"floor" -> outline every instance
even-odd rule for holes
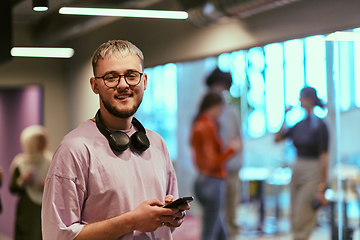
[[[241,227],[241,232],[236,240],[292,240],[288,218],[288,212],[283,212],[280,220],[278,221],[273,217],[268,216],[265,218],[263,230],[262,232],[256,230],[258,224],[257,204],[245,204],[238,208],[238,223]],[[201,221],[199,217],[194,215],[189,212],[186,216],[183,225],[174,232],[173,235],[174,240],[201,240]],[[329,209],[323,209],[319,214],[318,223],[309,240],[336,240],[331,238],[331,230],[329,222],[329,215],[328,213]],[[353,227],[354,229],[353,237],[348,239],[344,238],[341,240],[360,240],[359,221],[358,219],[349,219],[349,226]]]
[[[182,226],[173,233],[174,240],[201,240],[200,231],[201,233],[201,227],[200,222],[197,218],[187,216],[186,220]],[[245,233],[240,234],[236,240],[292,240],[290,232],[285,233],[273,234],[262,234],[245,232]],[[331,232],[330,228],[326,227],[317,227],[312,234],[309,240],[331,240]],[[354,232],[352,240],[360,240],[360,232],[358,229]],[[351,240],[349,239],[343,239],[344,240]]]
[[[278,221],[270,215],[275,215],[267,209],[262,232],[256,230],[259,220],[258,207],[258,203],[254,202],[254,203],[242,203],[237,210],[238,219],[238,223],[241,228],[240,233],[236,240],[292,240],[290,232],[290,227],[288,219],[289,213],[286,208],[283,208]],[[173,237],[174,240],[201,240],[201,218],[195,214],[190,210],[185,217],[185,220],[181,227],[175,230]],[[329,216],[328,211],[330,210],[325,208],[319,212],[318,223],[317,227],[314,230],[309,240],[336,240],[331,238],[331,231],[329,223]],[[360,232],[359,228],[360,224],[359,215],[353,208],[350,208],[349,226],[353,227],[354,230],[353,239],[347,239],[343,238],[342,240],[360,240]],[[5,236],[0,235],[0,240],[12,240]],[[271,200],[266,203],[271,206]]]

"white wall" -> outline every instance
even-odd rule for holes
[[[91,88],[90,83],[90,78],[93,76],[90,61],[85,62],[81,62],[71,68],[72,70],[75,66],[75,70],[69,74],[69,80],[68,78],[69,86],[69,99],[70,103],[68,111],[70,116],[69,121],[69,125],[70,129],[73,129],[80,125],[83,122],[95,116],[96,112],[99,107],[99,99],[98,95],[94,94]]]

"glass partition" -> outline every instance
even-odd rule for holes
[[[359,146],[355,143],[358,135],[358,128],[355,123],[359,113],[357,99],[359,94],[358,87],[358,55],[359,37],[358,28],[354,30],[329,34],[326,38],[327,42],[327,66],[330,77],[328,77],[329,109],[329,117],[333,131],[333,135],[331,143],[332,151],[330,165],[330,187],[327,193],[329,201],[330,220],[332,239],[359,239],[359,168],[360,164],[359,159]]]
[[[314,114],[325,122],[330,132],[328,174],[326,197],[330,203],[319,210],[314,231],[310,239],[360,239],[359,228],[359,216],[360,146],[357,141],[360,134],[360,108],[360,37],[353,33],[358,33],[360,29],[354,29],[342,34],[318,35],[260,46],[245,50],[235,51],[188,62],[174,63],[145,70],[150,77],[143,104],[137,113],[146,126],[160,133],[167,142],[178,175],[180,195],[194,195],[192,185],[196,174],[189,145],[189,133],[200,99],[206,91],[205,78],[216,67],[233,75],[233,82],[226,100],[238,109],[244,142],[243,165],[238,177],[242,180],[242,196],[238,209],[238,222],[242,230],[240,234],[243,238],[266,235],[272,239],[287,239],[291,235],[290,216],[290,183],[296,158],[296,151],[291,141],[275,144],[273,135],[279,131],[284,121],[287,127],[291,127],[305,118],[306,114],[300,104],[300,90],[306,86],[315,88],[319,99],[325,104],[325,108],[315,107]],[[198,217],[202,213],[195,199],[191,213]],[[285,110],[290,107],[292,108],[285,116]]]

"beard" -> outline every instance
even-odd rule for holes
[[[119,110],[114,106],[112,106],[109,102],[105,101],[104,100],[100,94],[100,98],[106,110],[111,114],[116,117],[126,119],[124,118],[128,118],[134,115],[138,109],[142,101],[142,97],[133,105],[131,109],[127,110]]]

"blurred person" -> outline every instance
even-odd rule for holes
[[[286,128],[285,122],[280,130],[275,135],[275,143],[287,138],[291,139],[297,151],[297,158],[294,166],[290,188],[291,198],[291,223],[294,240],[308,240],[316,223],[317,212],[318,208],[327,204],[325,194],[327,179],[329,155],[328,157],[329,135],[328,128],[323,120],[315,116],[313,111],[315,106],[324,107],[321,101],[317,96],[316,89],[309,87],[304,87],[300,93],[300,97],[301,107],[305,109],[307,113],[306,118],[290,128]],[[287,113],[291,108],[286,108]]]
[[[32,125],[23,130],[20,136],[20,140],[23,152],[15,156],[15,157],[10,166],[10,171],[11,177],[10,188],[10,192],[19,196],[16,209],[15,232],[14,240],[38,240],[42,239],[41,228],[41,209],[44,185],[45,178],[51,163],[52,153],[47,149],[48,145],[48,136],[44,127],[39,125]]]
[[[194,185],[195,194],[203,209],[202,220],[203,224],[202,235],[202,240],[227,240],[227,235],[224,223],[224,218],[222,209],[224,201],[226,188],[225,181],[227,174],[226,163],[241,147],[241,140],[237,138],[232,139],[228,148],[224,149],[219,134],[219,130],[217,121],[221,114],[224,104],[223,97],[217,93],[213,92],[209,92],[203,97],[196,117],[193,123],[191,134],[191,143],[195,165],[198,171],[198,175]]]
[[[232,138],[237,138],[241,140],[241,147],[237,153],[226,162],[226,167],[228,174],[226,180],[226,192],[225,203],[226,219],[225,223],[229,238],[230,239],[235,239],[239,234],[239,227],[237,223],[237,208],[241,199],[241,182],[239,176],[239,172],[242,166],[242,152],[243,148],[241,131],[239,117],[239,110],[226,101],[230,94],[229,91],[233,81],[232,78],[231,73],[221,71],[218,67],[207,77],[205,82],[211,92],[212,91],[224,96],[224,106],[219,121],[219,126],[220,134],[223,144],[227,147]]]
[[[154,132],[144,128],[138,120],[133,116],[142,102],[143,95],[147,85],[147,76],[144,72],[143,53],[137,47],[128,41],[120,40],[111,40],[100,45],[92,57],[92,64],[94,77],[90,77],[90,84],[93,92],[99,95],[100,108],[94,118],[87,120],[74,130],[65,136],[56,151],[45,183],[44,200],[42,212],[43,236],[45,240],[52,239],[108,239],[137,240],[148,239],[172,239],[172,231],[181,225],[184,219],[185,211],[191,209],[189,204],[183,204],[176,208],[163,208],[164,205],[174,201],[178,196],[178,189],[176,175],[165,142],[161,136]]]

